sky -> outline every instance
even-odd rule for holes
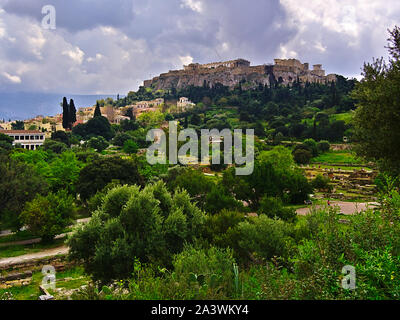
[[[296,58],[311,65],[321,63],[327,72],[360,78],[363,63],[382,56],[386,57],[387,29],[400,24],[400,0],[326,0],[322,1],[274,0],[45,0],[0,0],[0,92],[25,92],[91,94],[124,94],[139,87],[146,80],[170,70],[181,69],[183,65],[193,62],[203,63],[241,58],[251,61],[252,65],[272,63],[274,58]],[[56,29],[45,29],[42,25],[43,15],[42,7],[51,4],[56,10]]]

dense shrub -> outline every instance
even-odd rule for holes
[[[280,198],[270,197],[264,196],[261,201],[260,203],[259,214],[264,214],[269,217],[272,218],[277,218],[288,221],[293,221],[296,217],[297,215],[295,210],[290,208],[284,207],[283,204],[282,200]]]
[[[97,136],[99,137],[94,137],[90,138],[87,142],[87,146],[94,149],[98,152],[101,152],[106,149],[109,145],[109,144],[106,139],[101,136]]]
[[[308,164],[310,161],[312,157],[312,153],[308,150],[306,149],[302,149],[298,148],[300,149],[296,149],[293,153],[294,160],[299,164]]]
[[[93,215],[92,219],[87,225],[76,230],[69,240],[71,258],[83,261],[86,271],[93,275],[94,279],[100,280],[105,283],[117,279],[128,279],[134,269],[134,257],[145,263],[152,262],[162,265],[170,265],[172,255],[181,251],[185,242],[192,243],[201,233],[201,228],[205,220],[205,216],[195,205],[190,202],[190,198],[186,192],[177,190],[174,194],[169,193],[161,181],[156,184],[147,186],[141,191],[138,186],[127,186],[117,187],[109,191],[104,198],[101,206]]]
[[[257,259],[270,259],[274,257],[285,257],[288,252],[288,243],[294,240],[290,238],[291,230],[291,226],[282,220],[275,220],[263,215],[255,218],[251,218],[247,221],[238,224],[239,240],[238,244],[241,249],[243,254],[249,259],[257,261]]]
[[[327,190],[330,192],[332,188],[333,187],[329,184],[330,180],[328,177],[324,177],[323,175],[319,174],[312,180],[311,184],[312,186],[312,187],[318,190]]]

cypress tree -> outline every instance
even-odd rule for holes
[[[96,106],[94,114],[94,117],[100,117],[102,116],[99,103],[97,102],[96,101]]]
[[[76,110],[73,99],[70,99],[69,110],[69,127],[71,130],[73,125],[76,121]]]
[[[63,109],[63,116],[62,125],[64,129],[70,128],[69,127],[69,107],[66,96],[65,98],[64,96],[63,101],[62,107]]]

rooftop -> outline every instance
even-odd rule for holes
[[[9,133],[10,134],[44,134],[43,132],[36,130],[1,130],[1,133],[5,133],[5,134]]]

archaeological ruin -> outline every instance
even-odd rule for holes
[[[251,66],[249,61],[242,59],[238,59],[228,61],[203,64],[193,63],[184,66],[183,70],[171,70],[167,73],[163,73],[153,79],[144,81],[144,87],[153,88],[157,90],[162,89],[170,89],[174,88],[179,89],[189,86],[202,86],[206,85],[210,87],[218,83],[232,88],[242,82],[244,89],[254,87],[258,85],[271,85],[276,83],[280,83],[286,85],[290,85],[297,81],[301,83],[328,83],[336,80],[336,74],[331,74],[325,75],[325,70],[323,70],[321,64],[315,64],[311,70],[308,63],[302,63],[296,59],[275,59],[273,64],[267,64],[255,66]]]

